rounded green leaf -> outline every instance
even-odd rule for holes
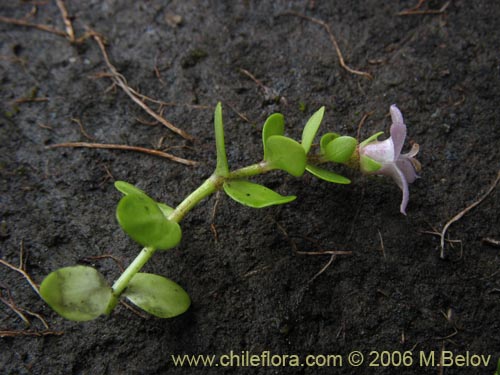
[[[306,124],[303,131],[301,144],[307,154],[309,151],[323,118],[325,107],[323,106],[317,111],[312,115]]]
[[[169,249],[177,245],[181,239],[181,231],[180,227],[176,222],[168,220],[156,202],[147,196],[143,195],[132,194],[124,197],[119,202],[116,213],[118,221],[123,230],[133,239],[141,245],[159,250],[164,250]]]
[[[91,267],[85,266],[74,266],[70,267],[65,267],[51,273],[45,278],[40,286],[40,294],[50,307],[60,315],[67,319],[75,321],[86,321],[94,319],[105,312],[107,306],[112,296],[112,290],[104,278],[98,271]]]
[[[155,274],[143,273],[137,273],[132,279],[123,294],[128,299],[137,306],[147,312],[155,316],[162,318],[169,318],[177,316],[185,312],[189,307],[191,302],[188,294],[176,283],[164,277]]]
[[[320,141],[320,145],[321,153],[324,154],[325,154],[327,144],[331,142],[333,140],[339,137],[340,137],[340,135],[336,133],[332,132],[330,132],[323,135]]]
[[[232,199],[241,204],[255,208],[261,208],[273,205],[288,203],[296,199],[296,196],[283,196],[264,186],[244,180],[229,180],[224,182],[223,186],[224,190]]]
[[[276,113],[269,116],[265,122],[263,127],[262,134],[263,145],[264,153],[264,160],[267,160],[268,152],[266,143],[268,138],[274,135],[284,135],[284,118],[282,114]]]
[[[146,193],[142,190],[127,182],[123,181],[116,181],[114,184],[115,188],[119,191],[125,195],[134,194],[146,195]]]
[[[304,149],[299,143],[292,139],[284,136],[275,135],[268,138],[266,142],[268,152],[266,161],[270,162],[270,166],[273,168],[284,170],[294,176],[299,177],[304,173],[307,160],[306,153]]]
[[[334,183],[341,184],[350,184],[351,181],[347,178],[338,174],[329,171],[318,167],[313,165],[307,165],[305,169],[315,176],[323,180]]]
[[[355,138],[347,136],[341,136],[334,139],[326,145],[325,151],[325,155],[328,160],[338,163],[344,163],[348,162],[351,158],[356,149],[357,144],[357,140]]]

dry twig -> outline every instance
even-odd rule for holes
[[[18,337],[22,336],[27,337],[38,337],[51,336],[55,335],[56,336],[60,336],[64,334],[64,332],[63,331],[41,330],[43,331],[23,330],[0,330],[0,337]]]
[[[353,69],[346,64],[343,56],[337,41],[329,25],[325,22],[319,19],[307,16],[303,14],[291,11],[284,13],[286,15],[296,16],[317,24],[321,26],[325,29],[329,36],[330,40],[334,47],[336,51],[341,67],[353,74],[363,76],[371,80],[373,77],[370,73]]]
[[[40,298],[42,298],[40,294],[38,285],[34,282],[30,276],[26,271],[25,266],[26,268],[26,263],[25,265],[26,260],[24,252],[24,243],[25,242],[21,241],[20,250],[20,259],[19,266],[17,267],[6,261],[2,259],[0,259],[0,264],[2,264],[7,267],[19,273],[23,276]]]
[[[422,10],[420,9],[425,2],[425,0],[419,0],[417,4],[413,7],[409,9],[404,10],[398,13],[399,16],[416,15],[432,15],[432,14],[436,15],[444,13],[448,7],[450,5],[451,1],[446,2],[441,8],[437,9],[426,9]]]
[[[198,165],[198,162],[191,160],[178,157],[168,153],[156,150],[135,146],[124,145],[116,144],[102,144],[98,143],[76,142],[70,142],[66,143],[53,144],[45,147],[48,149],[57,148],[82,148],[105,149],[111,149],[133,151],[145,153],[151,155],[159,156],[165,158],[169,159],[182,164],[192,166]]]
[[[440,256],[443,260],[444,258],[445,236],[448,229],[453,223],[461,219],[464,215],[477,206],[485,199],[487,198],[496,187],[500,180],[500,171],[499,171],[495,180],[491,186],[488,189],[485,194],[476,201],[457,214],[446,223],[440,235],[440,245],[441,249]]]
[[[130,98],[151,116],[172,131],[178,134],[188,140],[194,140],[194,137],[183,130],[176,127],[164,118],[159,115],[148,106],[140,99],[128,85],[124,76],[120,74],[110,60],[102,37],[98,33],[93,33],[92,36],[97,43],[102,53],[106,64],[112,75],[112,78],[115,84],[119,86]]]
[[[59,7],[65,26],[67,37],[70,41],[70,42],[74,43],[76,41],[73,26],[69,15],[66,7],[63,1],[61,0],[56,0],[57,6]]]

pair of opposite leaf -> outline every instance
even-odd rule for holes
[[[77,266],[65,267],[51,273],[44,279],[40,287],[40,293],[44,300],[58,313],[69,320],[80,321],[92,320],[103,314],[109,314],[118,298],[102,274],[92,267],[79,265]],[[181,230],[179,224],[167,219],[174,209],[162,203],[156,202],[141,190],[132,185],[122,181],[117,181],[114,186],[125,195],[118,204],[116,215],[119,223],[124,231],[134,240],[145,247],[144,251],[166,250],[175,246],[181,241]],[[129,282],[122,296],[137,306],[151,314],[161,318],[170,318],[184,313],[190,307],[190,299],[188,294],[176,283],[162,276],[148,273],[136,273]]]
[[[308,163],[307,155],[309,152],[324,115],[324,106],[311,116],[303,130],[302,139],[300,143],[284,135],[284,116],[278,113],[269,116],[263,127],[262,136],[264,156],[263,160],[266,170],[278,169],[283,170],[296,177],[300,177],[306,170],[318,177],[327,181],[342,184],[351,183],[348,179],[342,176]],[[236,201],[242,204],[256,208],[266,207],[272,205],[287,203],[294,200],[297,196],[283,196],[263,186],[242,179],[225,181],[223,187],[226,193]],[[215,120],[215,128],[222,128],[222,119],[220,111],[216,109]],[[332,149],[337,150],[339,142],[332,142],[332,146],[328,150]],[[340,137],[345,144],[346,137]],[[349,158],[354,150],[350,150]],[[330,141],[335,140],[331,137]]]

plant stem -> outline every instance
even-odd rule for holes
[[[264,161],[231,172],[226,176],[222,176],[215,173],[206,180],[195,190],[182,201],[169,216],[168,219],[179,223],[184,217],[190,211],[203,199],[220,189],[226,180],[237,179],[244,178],[268,172],[273,169],[268,163]],[[116,305],[119,297],[128,285],[135,274],[137,274],[140,270],[151,257],[155,253],[155,249],[150,247],[145,247],[125,270],[112,287],[112,298],[106,310],[107,315],[111,312]]]
[[[168,219],[179,223],[187,213],[193,209],[201,200],[217,191],[220,187],[224,181],[224,177],[218,176],[214,174],[210,177],[201,185],[180,203],[170,215],[169,215]]]
[[[135,274],[137,274],[140,270],[156,251],[153,247],[146,247],[142,249],[142,250],[130,265],[126,269],[114,284],[112,287],[112,298],[106,310],[106,312],[108,315],[116,305],[119,297],[123,292]]]

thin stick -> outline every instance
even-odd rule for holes
[[[185,165],[194,166],[198,165],[198,162],[191,160],[178,157],[168,153],[156,150],[135,146],[112,144],[89,143],[85,142],[70,142],[66,143],[62,143],[46,146],[47,149],[58,148],[83,148],[106,149],[112,149],[132,151],[140,152],[161,157],[166,158]]]
[[[35,102],[48,102],[49,100],[49,98],[45,97],[40,97],[38,98],[21,98],[14,100],[15,105],[16,104],[19,104]]]
[[[64,332],[62,331],[56,331],[46,330],[38,331],[16,330],[1,330],[0,333],[0,337],[15,337],[24,336],[39,337],[55,335],[56,336],[60,336],[64,334]]]
[[[132,90],[128,85],[124,77],[117,70],[112,63],[111,63],[101,36],[95,33],[92,36],[97,43],[103,55],[105,62],[112,74],[113,81],[137,104],[151,116],[169,129],[178,134],[184,138],[191,141],[195,138],[188,133],[176,127],[171,123],[159,115],[150,108],[140,99],[136,96]]]
[[[482,238],[482,243],[496,247],[500,248],[500,240],[498,240],[491,238]]]
[[[42,298],[39,291],[38,285],[32,280],[30,276],[26,271],[23,265],[22,257],[21,255],[20,262],[20,267],[17,267],[6,261],[2,259],[0,259],[0,264],[2,264],[7,267],[19,273],[25,278],[32,288],[38,295],[41,299]],[[23,253],[24,249],[23,243],[21,243],[21,254]]]
[[[0,16],[0,22],[17,25],[20,26],[29,27],[55,34],[59,36],[66,37],[68,37],[67,36],[66,32],[60,30],[48,25],[32,23],[24,20],[11,18]]]
[[[352,255],[352,251],[332,250],[326,250],[322,251],[309,251],[311,252],[303,251],[298,251],[295,253],[302,255]]]
[[[80,119],[75,118],[71,118],[71,122],[72,121],[79,125],[80,131],[84,137],[88,139],[94,141],[92,140],[96,140],[86,132]]]
[[[363,76],[371,80],[373,77],[371,74],[363,71],[356,70],[351,68],[346,64],[343,56],[337,41],[329,25],[325,22],[319,19],[307,16],[296,12],[290,11],[283,14],[299,17],[322,26],[325,29],[329,36],[330,40],[334,47],[336,51],[341,67],[353,74]]]
[[[62,15],[66,30],[66,34],[71,43],[75,42],[75,35],[72,23],[66,7],[63,1],[61,0],[56,0],[57,5],[59,8]]]
[[[359,143],[361,132],[361,130],[364,124],[368,118],[369,117],[375,112],[373,111],[369,112],[364,113],[358,125],[357,133],[357,137],[356,138],[358,141]]]
[[[414,7],[410,9],[404,10],[398,13],[398,17],[399,16],[418,15],[441,14],[445,12],[449,5],[450,5],[451,1],[446,2],[440,9],[434,9],[420,10],[420,8],[426,0],[419,0],[418,4]]]
[[[441,233],[440,238],[440,245],[441,249],[440,256],[444,260],[444,254],[445,236],[448,229],[453,223],[459,220],[468,212],[480,204],[483,200],[487,198],[496,187],[500,179],[500,171],[499,171],[495,180],[483,196],[475,202],[467,207],[456,215],[446,223]]]

